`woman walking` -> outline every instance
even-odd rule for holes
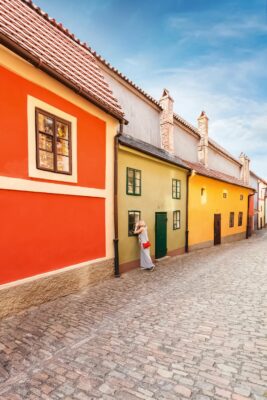
[[[136,224],[134,233],[139,235],[138,236],[140,245],[140,263],[141,269],[146,270],[153,271],[153,270],[155,266],[152,261],[150,255],[150,251],[149,249],[151,245],[149,241],[148,236],[147,227],[144,221],[140,221]]]

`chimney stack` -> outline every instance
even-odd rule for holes
[[[198,161],[203,164],[207,169],[208,165],[208,122],[209,120],[204,110],[203,112],[202,110],[201,114],[198,119],[198,129],[201,136],[198,147]]]
[[[249,185],[250,180],[250,176],[249,165],[250,161],[249,157],[242,152],[239,157],[239,159],[242,165],[240,173],[240,179],[245,183],[243,184]]]
[[[162,106],[163,110],[160,117],[160,128],[161,144],[161,148],[167,151],[172,154],[174,154],[174,141],[173,132],[174,128],[173,117],[173,104],[174,102],[170,95],[168,90],[164,89],[162,96],[160,100],[160,105]]]

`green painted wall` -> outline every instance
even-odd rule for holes
[[[119,244],[120,264],[121,264],[139,259],[139,249],[137,237],[128,237],[128,211],[133,210],[140,210],[142,219],[147,222],[149,238],[152,244],[151,251],[151,255],[155,255],[155,213],[162,211],[167,212],[168,219],[167,226],[167,244],[168,252],[184,248],[185,244],[186,194],[186,177],[187,171],[161,161],[120,145],[118,159],[118,209],[119,231]],[[126,175],[127,167],[142,170],[142,196],[126,195]],[[181,199],[172,199],[172,179],[177,179],[181,180]],[[177,230],[173,230],[173,211],[181,210],[181,228]]]

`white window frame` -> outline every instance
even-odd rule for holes
[[[28,132],[28,171],[29,177],[57,181],[76,183],[78,179],[77,174],[77,118],[51,105],[29,95],[28,94],[27,101]],[[39,108],[61,118],[70,122],[71,123],[72,141],[72,174],[70,175],[63,174],[47,171],[42,170],[37,168],[36,155],[36,132],[35,109]]]

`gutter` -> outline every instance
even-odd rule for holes
[[[189,251],[189,229],[188,231],[189,225],[189,180],[192,175],[192,172],[194,171],[191,171],[187,173],[186,186],[186,223],[185,240],[185,252],[188,253]]]
[[[121,277],[120,276],[119,261],[119,248],[118,225],[118,154],[119,142],[119,138],[123,133],[123,122],[121,122],[120,126],[120,130],[118,134],[114,137],[114,202],[113,200],[114,208],[114,237],[113,241],[114,247],[114,276],[117,278]]]
[[[123,122],[127,124],[122,115],[105,107],[102,103],[97,101],[96,99],[85,91],[79,86],[73,83],[66,78],[65,77],[48,66],[38,57],[33,55],[28,51],[20,46],[12,40],[7,37],[0,32],[0,44],[2,44],[12,51],[20,56],[27,61],[32,64],[37,68],[41,70],[69,88],[76,93],[88,100],[106,113],[110,115],[118,120],[122,123]]]
[[[149,156],[160,160],[165,162],[176,166],[185,170],[191,171],[191,168],[174,161],[167,159],[162,156],[153,154],[153,153],[146,150],[141,149],[136,146],[126,143],[120,142],[121,146],[124,146],[140,152]],[[125,125],[127,124],[126,122]]]

